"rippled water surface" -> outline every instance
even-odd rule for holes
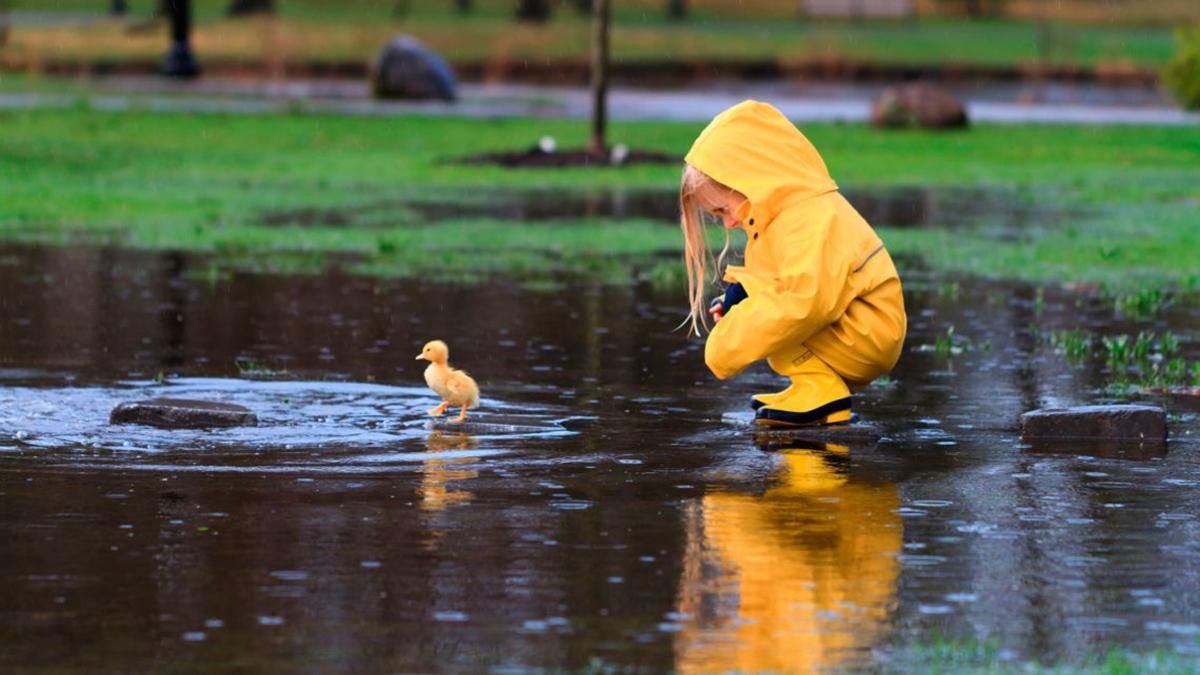
[[[855,401],[867,433],[823,441],[756,432],[747,425],[749,395],[782,386],[763,366],[722,384],[702,367],[702,345],[673,330],[683,314],[680,292],[574,284],[549,293],[503,283],[463,286],[372,280],[338,273],[304,277],[245,275],[211,281],[201,260],[107,250],[8,247],[0,259],[0,669],[39,672],[174,670],[388,672],[443,670],[572,669],[800,671],[869,667],[891,651],[946,636],[997,642],[1006,658],[1079,659],[1116,645],[1196,654],[1200,623],[1199,446],[1195,396],[1145,395],[1171,412],[1172,439],[1168,447],[1024,447],[1015,431],[1020,413],[1040,406],[1105,401],[1103,364],[1065,361],[1044,343],[1042,331],[1080,326],[1099,331],[1173,330],[1187,358],[1200,356],[1194,307],[1177,303],[1153,319],[1124,319],[1090,292],[932,279],[915,269],[904,272],[912,332],[899,368]],[[107,424],[113,405],[156,396],[237,402],[258,414],[258,427],[221,430],[170,430]],[[484,404],[462,425],[430,420],[424,411],[436,403],[413,356],[432,337],[450,342],[451,360],[479,379]],[[959,349],[935,349],[952,324]]]

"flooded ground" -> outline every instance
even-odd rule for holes
[[[524,222],[557,222],[591,218],[633,219],[648,218],[674,224],[679,222],[679,198],[677,190],[616,188],[584,190],[536,189],[475,190],[470,194],[429,192],[404,199],[361,204],[351,208],[285,210],[267,211],[258,217],[263,224],[282,227],[347,227],[366,228],[425,224],[429,222],[468,218]],[[996,233],[997,238],[1013,240],[1039,226],[1059,224],[1081,214],[1035,204],[1027,192],[991,188],[895,186],[864,189],[852,188],[842,191],[867,221],[885,227],[928,228],[981,227]]]
[[[1149,319],[1122,319],[1111,302],[1085,292],[927,277],[912,261],[901,261],[912,330],[896,373],[856,398],[856,412],[877,427],[881,438],[819,444],[747,429],[749,395],[782,386],[763,366],[722,384],[703,369],[701,343],[673,330],[683,317],[682,292],[580,284],[545,293],[504,282],[464,286],[370,279],[338,272],[302,277],[239,274],[210,280],[203,258],[93,248],[8,247],[0,251],[0,642],[0,669],[10,672],[135,672],[141,670],[273,672],[401,672],[447,670],[811,671],[877,667],[908,647],[946,638],[993,642],[1001,659],[1080,660],[1114,646],[1200,655],[1200,543],[1197,399],[1189,396],[1146,396],[1172,413],[1169,447],[1028,448],[1015,433],[1019,413],[1041,406],[1105,401],[1103,363],[1066,360],[1046,344],[1046,332],[1081,327],[1101,333],[1173,330],[1187,359],[1200,357],[1195,305],[1171,304]],[[258,427],[205,432],[110,426],[107,413],[118,403],[154,395],[238,402],[259,414]],[[413,356],[432,337],[449,341],[452,361],[479,379],[484,404],[463,427],[429,421],[424,410],[436,403]]]

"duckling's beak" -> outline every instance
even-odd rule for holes
[[[421,360],[427,358],[422,354],[418,354],[415,358],[414,360]]]

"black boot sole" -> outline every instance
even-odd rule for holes
[[[771,425],[788,426],[820,426],[826,424],[825,419],[830,415],[837,412],[851,409],[851,396],[828,403],[810,411],[800,412],[785,411],[771,408],[765,405],[758,406],[755,417],[756,421]]]

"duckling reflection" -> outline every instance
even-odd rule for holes
[[[448,484],[457,481],[464,481],[477,477],[478,471],[452,468],[455,466],[473,461],[473,459],[460,457],[448,458],[440,457],[439,453],[457,450],[467,450],[472,448],[478,443],[471,435],[464,433],[450,433],[437,430],[431,432],[426,441],[426,447],[430,455],[423,462],[421,485],[419,491],[421,498],[421,509],[428,511],[440,511],[450,507],[468,502],[475,496],[467,490],[449,489]]]
[[[779,451],[780,469],[762,495],[716,492],[708,494],[688,513],[686,550],[678,603],[682,627],[676,638],[676,668],[681,672],[820,672],[848,665],[845,658],[874,644],[884,635],[895,600],[902,536],[898,490],[894,484],[876,484],[849,479],[849,449],[843,445],[823,444],[808,448],[793,446]]]

